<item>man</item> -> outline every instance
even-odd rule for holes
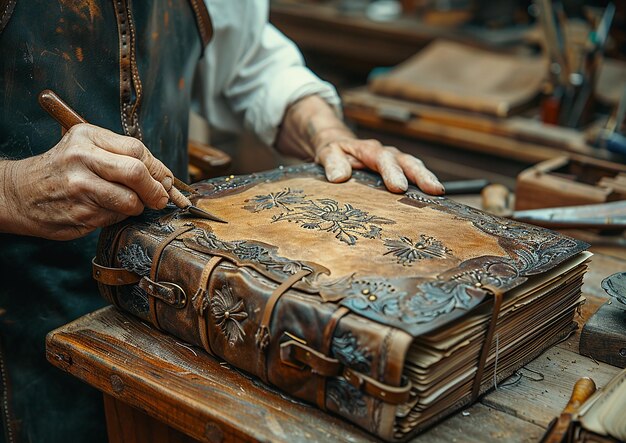
[[[187,128],[194,72],[199,86],[196,104],[216,129],[236,131],[244,127],[253,130],[264,142],[287,154],[313,158],[324,166],[328,180],[341,183],[350,177],[352,168],[369,168],[380,172],[389,190],[402,193],[407,188],[407,178],[429,193],[441,194],[444,188],[419,160],[372,140],[358,140],[338,117],[339,102],[334,90],[303,67],[301,57],[293,45],[267,23],[268,3],[259,1],[207,1],[210,18],[200,0],[96,0],[84,1],[4,0],[0,22],[0,49],[3,96],[0,123],[0,203],[0,289],[1,299],[0,333],[4,342],[0,378],[2,382],[2,415],[6,440],[12,443],[19,434],[24,441],[44,442],[104,440],[103,421],[98,394],[45,363],[44,337],[47,332],[102,305],[90,276],[90,260],[95,251],[96,229],[141,213],[145,207],[163,209],[174,174],[184,178],[187,174]],[[46,87],[54,90],[92,124],[76,126],[62,136],[59,126],[37,105],[37,94]]]

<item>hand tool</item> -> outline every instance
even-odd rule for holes
[[[462,180],[448,181],[442,183],[445,189],[445,195],[471,194],[479,193],[483,188],[489,184],[489,181],[485,179],[470,179],[466,180]]]
[[[596,386],[593,380],[588,377],[583,377],[575,383],[571,396],[568,403],[560,415],[551,422],[545,434],[540,443],[559,443],[566,441],[566,437],[570,432],[574,415],[580,407],[596,390]]]
[[[481,197],[482,209],[485,211],[495,215],[504,217],[512,215],[511,204],[511,196],[508,188],[501,184],[491,184],[484,188],[481,193]]]
[[[582,122],[585,115],[589,113],[593,104],[595,86],[609,32],[615,13],[615,5],[609,2],[605,9],[602,17],[596,29],[589,34],[589,44],[590,48],[585,55],[584,60],[583,68],[581,72],[581,83],[576,93],[574,102],[564,125],[571,127],[578,127]]]
[[[626,201],[616,201],[616,202],[564,207],[538,209],[522,211],[515,211],[512,216],[513,219],[549,228],[583,228],[606,229],[626,229]]]
[[[43,109],[47,111],[66,131],[73,126],[82,123],[88,122],[83,118],[60,98],[57,94],[50,90],[44,90],[39,95],[39,102]],[[194,189],[175,177],[173,180],[173,185],[168,192],[170,199],[176,206],[198,217],[223,223],[227,223],[226,221],[204,210],[193,205],[189,199],[178,190],[180,189],[192,193],[197,193]]]

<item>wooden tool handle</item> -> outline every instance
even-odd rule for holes
[[[41,92],[38,97],[39,102],[43,109],[47,111],[64,129],[68,130],[73,126],[82,123],[88,123],[84,119],[71,108],[57,95],[52,91],[47,89]]]
[[[594,382],[591,378],[587,377],[583,377],[576,382],[573,389],[572,394],[568,403],[562,413],[567,413],[571,414],[575,413],[580,406],[596,391],[596,386]]]
[[[507,187],[500,184],[490,184],[481,191],[482,205],[483,210],[498,216],[507,216],[511,214],[510,203],[510,193]]]

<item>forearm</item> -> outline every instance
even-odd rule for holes
[[[299,100],[288,108],[284,116],[276,141],[276,147],[281,153],[311,160],[315,159],[315,153],[326,144],[345,139],[356,139],[355,134],[340,120],[331,106],[317,95],[312,95]]]

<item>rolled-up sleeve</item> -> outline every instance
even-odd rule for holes
[[[267,145],[273,144],[286,109],[291,104],[308,95],[318,94],[340,113],[340,102],[334,87],[320,79],[305,66],[301,53],[295,45],[268,22],[268,2],[255,0],[239,1],[207,1],[213,24],[214,34],[199,68],[198,74],[202,97],[194,97],[202,101],[201,111],[208,120],[211,126],[222,131],[236,131],[244,127],[252,131]]]

